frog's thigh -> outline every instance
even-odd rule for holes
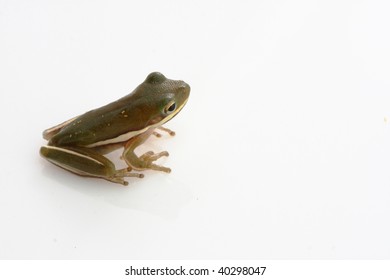
[[[114,182],[126,185],[128,183],[122,179],[124,177],[143,177],[137,173],[130,173],[125,170],[116,170],[115,165],[110,160],[90,149],[78,148],[65,148],[49,146],[43,146],[40,151],[41,155],[52,163],[76,174],[83,176],[96,177],[105,179]]]

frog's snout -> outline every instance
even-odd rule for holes
[[[189,85],[190,84],[188,84],[183,81],[182,82],[182,83],[180,87],[180,89],[183,93],[184,94],[187,96],[189,95],[191,89]]]

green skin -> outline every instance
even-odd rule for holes
[[[189,85],[182,81],[170,80],[160,73],[154,71],[130,94],[105,106],[90,111],[56,126],[43,131],[43,136],[48,142],[47,146],[42,146],[40,150],[41,155],[54,164],[79,175],[105,179],[109,181],[126,185],[125,177],[135,177],[142,178],[143,174],[130,172],[134,170],[144,170],[151,169],[166,172],[170,172],[169,168],[157,165],[152,162],[163,156],[168,156],[168,152],[155,153],[151,151],[139,156],[133,152],[137,147],[145,142],[150,135],[162,136],[154,130],[159,129],[174,135],[175,133],[161,126],[171,119],[181,110],[188,100],[190,89]],[[122,158],[127,163],[128,168],[117,170],[114,165],[104,154],[124,146]]]

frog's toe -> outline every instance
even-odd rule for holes
[[[104,178],[107,180],[111,182],[121,184],[125,186],[129,185],[127,184],[129,183],[122,178],[108,177],[110,178]]]
[[[148,166],[149,169],[153,170],[160,171],[168,173],[172,172],[171,171],[171,169],[167,167],[150,163]]]
[[[161,134],[155,131],[154,130],[153,135],[156,137],[160,138],[163,136]]]
[[[159,153],[155,153],[151,151],[149,151],[140,156],[140,158],[141,160],[147,162],[151,162],[155,161],[164,156],[169,156],[169,153],[166,151],[164,151]]]
[[[175,132],[167,128],[161,126],[159,127],[158,128],[158,129],[168,133],[170,136],[175,136]]]

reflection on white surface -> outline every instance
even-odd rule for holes
[[[244,3],[210,1],[194,4],[173,1],[169,4],[157,2],[132,4],[125,1],[97,1],[93,8],[85,1],[69,1],[54,5],[47,2],[3,1],[0,5],[0,60],[2,119],[2,175],[0,179],[0,258],[137,258],[141,259],[176,258],[389,258],[390,178],[389,174],[390,158],[390,86],[389,81],[390,50],[388,6],[386,1],[345,1],[320,2],[308,1],[251,1]],[[143,180],[129,178],[130,184],[125,187],[97,179],[81,178],[52,165],[38,156],[39,146],[45,144],[40,134],[44,129],[90,109],[101,106],[130,92],[151,72],[157,70],[174,79],[184,79],[192,88],[188,104],[167,126],[178,133],[174,138],[151,139],[145,148],[157,151],[168,150],[171,156],[160,161],[174,170],[171,174],[148,172]]]

